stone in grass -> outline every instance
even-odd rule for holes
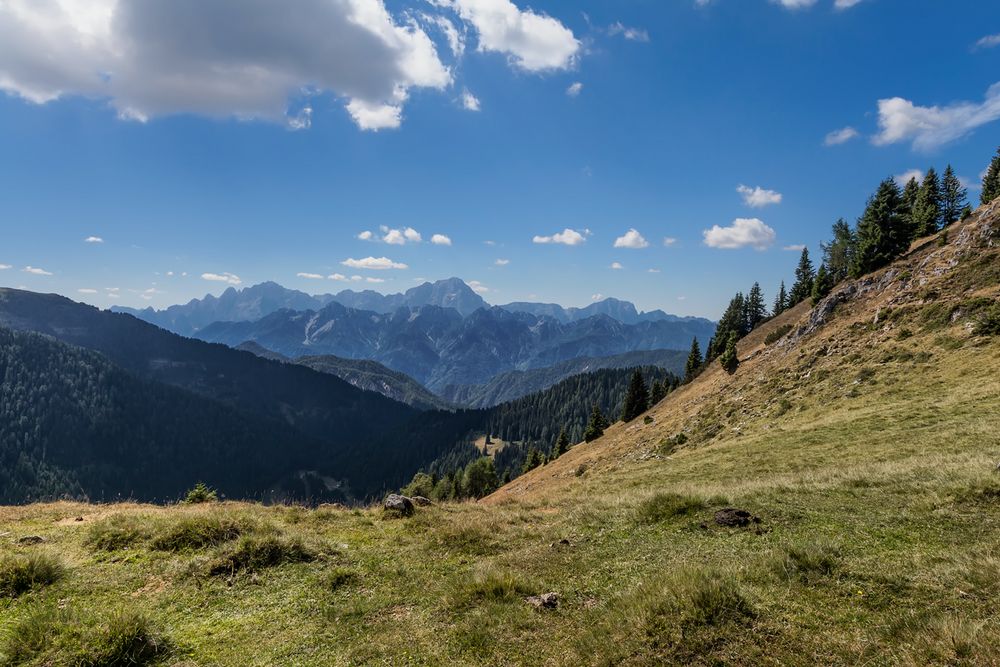
[[[727,527],[745,527],[752,523],[759,524],[761,520],[746,510],[735,508],[726,508],[716,512],[714,516],[716,524]]]
[[[36,535],[27,535],[29,536],[24,536],[18,539],[18,544],[27,546],[28,545],[34,545],[39,544],[45,541],[43,537]]]
[[[416,505],[419,506],[428,506],[433,504],[431,500],[425,497],[421,496],[414,496],[409,499]]]
[[[409,516],[413,514],[414,510],[414,504],[410,498],[397,494],[390,494],[385,499],[383,503],[384,509],[397,512],[402,515]]]
[[[553,592],[550,592],[539,595],[526,597],[526,602],[537,609],[554,609],[558,607],[559,601],[559,597],[557,593]]]

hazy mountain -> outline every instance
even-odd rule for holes
[[[497,375],[484,385],[473,385],[451,386],[442,389],[441,396],[454,403],[476,408],[493,406],[520,398],[529,394],[545,390],[569,377],[604,369],[623,369],[644,366],[661,368],[680,376],[683,372],[688,352],[675,350],[652,350],[631,352],[607,357],[582,357],[561,362],[552,366],[524,371],[511,371]]]
[[[460,278],[450,278],[432,283],[426,282],[401,294],[384,295],[370,290],[359,292],[345,290],[333,296],[331,300],[351,308],[384,314],[393,312],[401,308],[419,308],[425,306],[435,306],[455,309],[463,316],[467,316],[481,308],[490,308],[488,304]]]
[[[197,335],[206,341],[237,345],[249,340],[288,357],[329,354],[352,359],[372,359],[408,375],[435,392],[451,385],[482,385],[500,373],[546,367],[577,357],[603,357],[639,350],[688,349],[694,336],[705,345],[715,329],[707,320],[644,321],[629,325],[602,314],[565,324],[551,318],[497,308],[479,309],[464,319],[456,309],[431,306],[404,308],[385,314],[352,309],[333,302],[319,311],[279,311],[254,322],[219,322],[205,328]]]
[[[513,312],[521,312],[550,317],[562,323],[570,323],[598,315],[605,315],[626,324],[634,324],[645,321],[689,322],[712,324],[709,320],[693,317],[682,317],[668,314],[661,310],[639,312],[632,303],[612,298],[607,298],[582,308],[571,307],[565,308],[557,304],[515,302],[499,306],[500,308]]]

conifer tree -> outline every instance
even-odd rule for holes
[[[742,293],[737,293],[732,299],[718,322],[715,333],[710,342],[705,358],[706,362],[716,358],[721,354],[725,346],[729,331],[737,332],[739,338],[746,334],[746,315],[745,298]]]
[[[988,204],[998,197],[1000,197],[1000,147],[998,147],[996,155],[993,158],[982,181],[981,204]]]
[[[914,238],[916,231],[916,224],[914,218],[914,214],[917,205],[917,201],[920,191],[920,183],[916,177],[911,177],[904,187],[901,196],[900,214],[908,230],[908,234],[910,238]]]
[[[909,240],[926,236],[938,232],[942,215],[942,201],[941,186],[936,172],[932,166],[928,170],[919,190],[912,213],[912,231],[913,235]]]
[[[767,310],[762,291],[760,287],[759,283],[755,282],[749,292],[746,301],[746,307],[747,315],[746,322],[747,332],[751,331],[761,324],[767,317]]]
[[[813,285],[811,296],[811,302],[813,306],[819,303],[824,297],[828,295],[833,285],[829,273],[826,268],[825,264],[821,264],[817,272]]]
[[[788,297],[784,281],[782,280],[780,284],[780,287],[774,304],[773,311],[774,316],[777,316],[786,310],[788,306]]]
[[[812,263],[809,257],[808,248],[803,248],[798,265],[795,272],[796,280],[789,294],[789,307],[796,305],[810,296],[812,291],[812,286],[815,275]]]
[[[640,369],[637,368],[634,372],[629,385],[624,403],[622,415],[622,421],[629,422],[636,418],[648,409],[649,405],[649,396],[647,388]]]
[[[823,262],[825,266],[832,286],[847,278],[853,256],[856,250],[856,240],[854,232],[849,225],[841,218],[832,227],[833,239],[828,243],[821,244],[823,252]]]
[[[602,436],[605,429],[610,425],[602,413],[598,404],[594,402],[591,413],[584,435],[585,442],[591,442]]]
[[[552,449],[552,458],[553,460],[557,458],[568,451],[570,447],[570,440],[565,428],[564,426],[560,431],[559,435]]]
[[[967,205],[967,191],[962,185],[950,164],[946,168],[942,180],[942,195],[941,218],[943,226],[949,225],[960,219],[963,214],[963,210]]]
[[[703,363],[699,344],[697,338],[693,338],[691,347],[685,368],[684,382],[689,383],[698,375]]]
[[[720,357],[720,362],[722,366],[729,374],[734,374],[738,367],[739,361],[737,351],[737,336],[736,332],[730,332],[726,342],[726,346]]]
[[[522,468],[522,473],[526,473],[535,468],[543,464],[544,462],[542,455],[533,445],[529,450]]]
[[[658,379],[653,381],[650,390],[650,405],[656,405],[666,397],[667,391],[665,384],[661,384]]]
[[[884,179],[875,194],[869,199],[865,210],[856,227],[857,244],[855,253],[852,259],[850,276],[857,277],[886,265],[901,254],[909,245],[909,233],[905,219],[901,214],[902,201],[900,191],[893,178]]]

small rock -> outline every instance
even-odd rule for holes
[[[420,506],[428,506],[433,504],[431,500],[425,497],[421,496],[414,496],[410,499],[415,505]]]
[[[537,609],[554,609],[558,607],[559,597],[557,593],[553,592],[550,592],[539,595],[526,598],[526,602]]]
[[[998,472],[1000,472],[1000,462],[998,462],[995,469]]]
[[[405,516],[409,516],[413,514],[414,508],[413,502],[410,498],[396,494],[391,494],[384,499],[383,506],[386,510],[395,511]]]
[[[715,521],[719,526],[734,527],[744,527],[752,523],[760,523],[760,519],[746,510],[734,508],[726,508],[716,512],[714,516]]]
[[[85,521],[83,516],[78,516],[76,517],[75,517],[74,521],[79,522]]]
[[[570,546],[570,542],[567,538],[563,538],[558,541],[551,544],[551,548],[557,548],[566,546]]]
[[[45,541],[43,537],[36,535],[31,535],[27,536],[24,536],[18,539],[18,545],[34,545],[39,544]]]

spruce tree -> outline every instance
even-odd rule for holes
[[[666,397],[667,391],[665,384],[659,382],[659,380],[654,380],[650,389],[650,405],[656,405]]]
[[[828,295],[833,285],[827,270],[825,264],[821,264],[817,272],[813,285],[811,296],[811,302],[813,306],[819,303],[824,297]]]
[[[627,422],[631,421],[646,411],[649,406],[649,394],[643,377],[641,371],[637,368],[633,374],[626,395],[623,407],[622,416],[622,421]]]
[[[945,227],[960,219],[967,204],[967,191],[962,185],[950,164],[946,168],[942,180],[942,223]]]
[[[852,259],[850,276],[857,277],[882,267],[894,260],[908,247],[910,234],[904,218],[901,214],[902,204],[901,193],[893,178],[884,179],[875,194],[869,199],[865,210],[856,227],[856,251]]]
[[[1000,147],[998,147],[996,155],[993,158],[982,181],[981,204],[988,204],[998,197],[1000,197]]]
[[[720,357],[720,362],[722,366],[729,374],[734,374],[738,367],[739,361],[737,351],[737,336],[735,332],[730,332],[723,352]]]
[[[697,338],[693,338],[691,347],[685,368],[684,382],[689,383],[698,375],[703,363],[699,344]]]
[[[767,317],[767,310],[762,291],[760,287],[759,283],[755,282],[749,292],[746,301],[746,309],[747,315],[746,320],[747,332],[751,331],[761,324]]]
[[[915,239],[916,227],[914,216],[920,191],[920,183],[915,177],[911,177],[904,187],[901,196],[900,214],[903,219],[908,230],[908,236]]]
[[[535,468],[543,464],[544,462],[542,455],[533,445],[529,450],[522,468],[522,473],[526,473]]]
[[[786,310],[788,306],[788,297],[784,281],[782,279],[780,286],[773,308],[773,315],[776,316],[780,314]]]
[[[556,459],[569,450],[570,446],[570,440],[565,428],[564,426],[560,431],[559,435],[552,449],[552,459]]]
[[[940,223],[942,216],[942,201],[941,186],[936,172],[932,166],[927,172],[919,191],[912,213],[912,236],[909,240],[920,238],[936,233],[940,227]]]
[[[605,430],[609,425],[598,404],[594,403],[592,407],[591,415],[584,434],[584,441],[591,442],[602,436]]]
[[[796,305],[807,298],[811,295],[813,282],[815,275],[812,263],[809,257],[808,248],[803,248],[798,265],[795,272],[796,280],[789,295],[789,307]]]
[[[856,250],[856,240],[854,232],[848,224],[843,219],[839,219],[832,227],[833,239],[828,243],[821,244],[823,252],[823,262],[826,266],[827,271],[831,284],[834,285],[847,278],[853,256]]]
[[[746,329],[746,299],[742,293],[737,293],[732,299],[718,322],[715,334],[711,340],[705,358],[706,362],[716,358],[723,352],[728,334],[731,330],[737,333],[739,338],[748,333]]]

